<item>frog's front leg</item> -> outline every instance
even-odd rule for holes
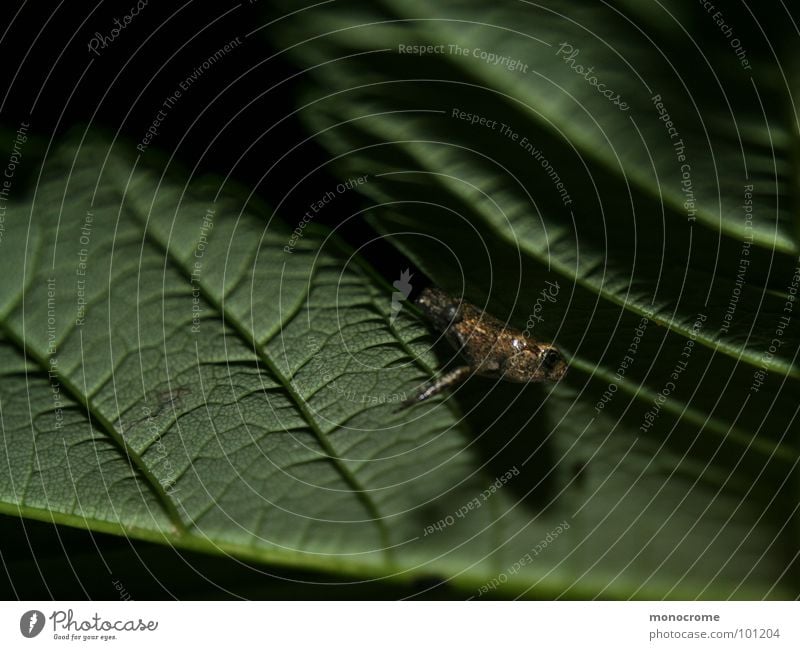
[[[435,381],[427,383],[421,390],[411,397],[403,401],[401,405],[405,407],[422,402],[448,388],[460,384],[471,374],[473,369],[468,366],[460,366],[448,372]]]

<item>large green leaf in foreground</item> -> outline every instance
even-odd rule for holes
[[[338,241],[310,225],[287,253],[292,228],[270,219],[270,210],[225,186],[181,182],[136,168],[135,160],[97,142],[60,148],[48,161],[32,199],[9,210],[0,251],[0,413],[3,433],[0,511],[255,560],[326,570],[347,578],[444,579],[475,595],[487,582],[505,594],[628,597],[777,597],[795,594],[795,586],[783,572],[796,547],[786,502],[769,490],[797,457],[789,447],[755,448],[735,436],[702,461],[594,410],[572,387],[467,385],[479,407],[463,419],[451,403],[440,400],[403,412],[392,399],[412,389],[439,365],[427,330],[406,308],[392,321],[391,288]],[[735,458],[748,470],[730,471]],[[751,476],[755,461],[764,471]]]

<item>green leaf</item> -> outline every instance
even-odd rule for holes
[[[778,597],[793,593],[782,574],[792,544],[779,524],[785,505],[742,496],[761,493],[759,485],[740,485],[714,463],[699,481],[696,466],[660,441],[631,435],[604,413],[594,414],[572,389],[473,384],[465,388],[470,411],[463,418],[449,400],[400,411],[394,399],[408,393],[440,365],[427,329],[407,308],[391,321],[391,288],[341,242],[311,223],[292,240],[292,229],[272,218],[269,209],[242,191],[214,181],[189,182],[137,168],[138,160],[97,140],[61,147],[47,162],[31,202],[10,209],[2,251],[5,272],[0,280],[0,413],[3,435],[0,511],[218,554],[366,579],[445,579],[471,596],[481,592],[525,595]],[[578,477],[574,465],[579,457],[587,465]]]
[[[656,565],[691,595],[709,596],[698,573],[728,529],[710,510],[760,505],[764,513],[750,531],[781,530],[777,546],[768,532],[763,553],[787,571],[798,548],[796,511],[797,415],[800,340],[794,298],[797,288],[795,128],[779,67],[755,47],[747,70],[703,10],[683,8],[679,24],[663,9],[644,22],[624,15],[628,5],[509,2],[481,7],[458,1],[444,5],[386,0],[319,5],[276,21],[269,35],[306,70],[300,109],[310,131],[331,153],[332,166],[340,176],[369,174],[371,181],[358,187],[372,202],[366,219],[438,284],[568,350],[572,372],[541,404],[545,424],[531,425],[524,416],[504,430],[538,438],[546,430],[548,445],[564,451],[543,464],[548,468],[584,467],[604,487],[603,499],[587,499],[609,528],[580,584],[603,585],[616,550],[634,559],[616,584],[617,594],[640,596]],[[669,499],[694,502],[700,484],[716,495],[695,512],[696,549],[668,569],[640,547],[619,549],[633,519],[642,528],[635,540],[658,538],[682,545],[686,531]],[[492,391],[481,400],[455,398],[474,420],[479,409],[502,413],[507,404]],[[589,65],[604,84],[623,97],[629,109],[622,111],[581,74]],[[630,518],[613,518],[632,491],[649,495],[631,505]],[[556,53],[562,43],[572,44],[582,71]],[[508,69],[481,58],[481,52],[528,66]],[[527,412],[528,401],[509,398],[508,408]],[[565,493],[579,502],[587,496],[572,484]],[[425,55],[409,51],[409,46],[431,46]],[[515,439],[514,448],[524,458],[526,446]],[[557,283],[555,301],[542,296]],[[741,583],[755,585],[753,573]]]
[[[387,572],[394,566],[397,544],[419,530],[403,513],[470,478],[473,463],[457,436],[444,434],[455,419],[445,408],[409,423],[394,413],[399,398],[431,370],[424,362],[423,326],[402,314],[393,325],[388,321],[392,295],[340,244],[310,226],[295,243],[286,225],[264,222],[265,207],[216,194],[222,187],[185,187],[136,170],[131,161],[95,143],[77,148],[65,147],[51,160],[31,206],[17,208],[3,245],[8,270],[0,285],[2,329],[4,450],[10,470],[0,484],[5,511],[144,537],[210,551],[229,551],[264,560]],[[446,481],[438,470],[446,462],[449,469]]]

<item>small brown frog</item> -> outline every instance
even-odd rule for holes
[[[565,374],[568,366],[558,349],[551,344],[541,343],[524,335],[522,331],[513,328],[468,302],[459,300],[436,288],[426,288],[417,299],[416,303],[431,322],[465,358],[467,365],[457,367],[437,380],[426,385],[416,394],[403,403],[409,405],[424,401],[445,389],[459,384],[472,374],[519,383],[553,381],[559,381]]]

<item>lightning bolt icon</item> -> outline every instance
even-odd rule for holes
[[[398,291],[394,291],[392,295],[391,314],[390,323],[393,324],[402,307],[402,301],[406,300],[411,293],[412,287],[410,280],[413,275],[408,268],[401,272],[400,279],[395,281],[392,286]]]
[[[33,612],[31,616],[29,622],[29,632],[31,632],[36,624],[38,619],[37,613]]]

